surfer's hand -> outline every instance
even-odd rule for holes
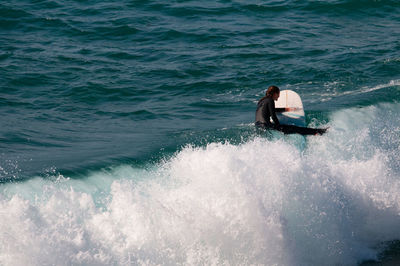
[[[325,132],[326,134],[326,132],[329,128],[330,127],[326,128],[322,128],[318,129],[316,135],[318,134],[319,135],[323,135]]]

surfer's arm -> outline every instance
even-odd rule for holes
[[[300,108],[293,108],[288,107],[284,108],[275,108],[275,111],[278,112],[287,112],[301,110]]]
[[[273,121],[275,125],[279,125],[280,124],[278,119],[276,115],[275,108],[275,104],[273,100],[271,98],[271,104],[268,105],[271,116]]]

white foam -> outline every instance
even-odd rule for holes
[[[365,87],[359,92],[365,93],[377,90],[381,90],[381,89],[389,87],[400,86],[400,80],[392,80],[388,83],[386,84],[382,84],[369,88],[370,87]]]
[[[365,86],[358,89],[356,89],[345,91],[340,90],[337,88],[343,87],[343,84],[342,84],[338,82],[329,82],[323,85],[326,90],[326,92],[322,93],[319,91],[310,95],[314,96],[316,96],[314,100],[310,101],[313,102],[324,102],[332,100],[333,97],[338,97],[348,95],[356,95],[363,94],[384,89],[392,87],[400,86],[400,80],[392,80],[387,83],[381,84],[379,84],[371,87],[369,86]]]
[[[241,145],[211,143],[205,147],[186,147],[171,158],[149,169],[139,169],[128,165],[90,174],[86,179],[75,180],[61,177],[55,183],[37,177],[24,183],[3,185],[0,200],[0,265],[137,265],[174,264],[197,265],[201,264],[246,265],[252,264],[275,265],[353,265],[362,260],[376,257],[376,246],[383,241],[400,238],[400,168],[397,160],[399,153],[399,105],[388,104],[379,106],[335,112],[331,118],[329,133],[321,137],[309,137],[307,150],[303,151],[284,139],[273,141],[257,138]]]

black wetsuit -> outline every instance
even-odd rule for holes
[[[275,104],[273,99],[269,97],[265,97],[259,101],[257,107],[255,121],[256,119],[255,125],[262,128],[267,129],[273,129],[278,130],[286,134],[294,134],[311,135],[322,134],[326,132],[326,129],[316,129],[312,128],[300,127],[292,125],[281,125],[276,115],[276,112],[284,112],[286,108],[275,108]],[[271,117],[274,123],[271,123],[270,119]]]
[[[269,97],[265,97],[258,102],[256,113],[256,125],[258,126],[272,128],[270,127],[275,127],[280,125],[279,121],[276,115],[275,104],[273,99]],[[271,116],[274,123],[274,124],[271,123],[270,118]]]

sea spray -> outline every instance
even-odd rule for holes
[[[397,155],[398,149],[381,148],[374,129],[380,121],[381,108],[368,107],[335,112],[331,120],[329,133],[323,136],[307,138],[307,148],[304,152],[283,139],[273,140],[258,137],[239,145],[212,143],[202,147],[188,146],[164,161],[145,169],[124,165],[88,174],[84,182],[80,179],[61,178],[51,183],[38,178],[18,184],[4,184],[1,202],[1,262],[6,265],[73,264],[97,265],[118,264],[254,264],[283,265],[353,265],[363,260],[377,258],[379,243],[400,238],[398,227],[400,220],[400,192],[399,169],[391,157]],[[397,140],[390,134],[397,134],[396,125],[388,127],[380,126],[386,135],[378,137],[396,146]],[[381,105],[382,110],[397,110],[397,104]],[[356,129],[360,134],[349,134]],[[9,191],[10,187],[21,189]]]

